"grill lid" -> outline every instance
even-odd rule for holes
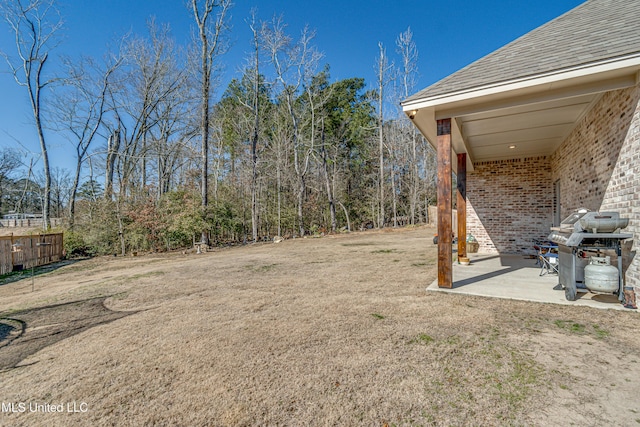
[[[593,215],[587,215],[579,220],[580,227],[584,230],[589,230],[595,233],[612,233],[616,230],[622,229],[627,227],[629,220],[628,218],[620,218],[619,214],[615,213],[616,215],[607,214]]]
[[[573,229],[579,221],[585,214],[589,213],[589,210],[585,208],[580,208],[563,220],[560,225],[561,228],[569,228]]]
[[[562,221],[559,228],[553,228],[551,233],[547,238],[555,243],[567,246],[578,246],[582,244],[596,244],[603,242],[607,239],[619,240],[623,240],[634,237],[629,233],[620,233],[620,229],[625,228],[628,224],[628,218],[620,218],[619,212],[591,212],[586,209],[581,208],[566,218]]]

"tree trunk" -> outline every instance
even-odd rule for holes
[[[325,142],[325,138],[324,121],[322,123],[322,146],[321,151],[325,183],[329,205],[330,210],[331,226],[331,231],[334,232],[338,229],[337,228],[336,211],[334,197],[332,189],[331,182],[329,174]]]
[[[157,154],[157,166],[158,182],[158,186],[157,199],[159,200],[165,192],[165,187],[164,164],[164,159],[162,153],[164,148],[160,146],[160,143],[158,143]]]
[[[410,220],[412,225],[416,224],[416,213],[418,201],[418,195],[420,183],[419,176],[419,172],[417,150],[417,137],[416,133],[414,129],[412,129],[412,162],[413,166],[412,183],[410,205]]]
[[[303,209],[304,197],[306,189],[306,185],[305,181],[304,176],[299,177],[299,185],[297,197],[298,200],[297,213],[299,225],[299,229],[300,237],[304,237],[305,231],[303,220]]]
[[[43,162],[43,168],[45,179],[45,184],[43,206],[43,228],[46,232],[50,227],[50,216],[51,194],[51,178],[49,161],[47,147],[40,118],[40,112],[38,107],[36,123],[38,130],[38,134],[40,142]]]
[[[385,209],[384,186],[384,137],[383,133],[384,117],[383,109],[384,99],[383,95],[385,83],[384,79],[386,68],[386,62],[385,51],[381,43],[379,43],[380,56],[379,60],[378,81],[378,111],[379,163],[379,204],[378,227],[383,229],[385,220]]]
[[[254,41],[255,56],[253,104],[254,122],[253,134],[251,146],[252,172],[251,192],[252,200],[251,212],[252,222],[252,233],[253,241],[257,243],[258,237],[258,213],[257,190],[257,147],[259,135],[259,53],[258,34],[254,27],[252,26]]]
[[[80,175],[82,163],[80,155],[77,158],[76,168],[74,176],[74,180],[71,188],[69,204],[69,225],[70,229],[73,229],[75,222],[75,203],[76,199],[77,191],[79,184]]]
[[[347,231],[351,232],[351,226],[348,212],[346,208],[342,203],[338,201],[338,203],[342,208],[344,212],[346,218],[347,224]]]
[[[27,88],[38,139],[40,144],[45,182],[42,204],[43,226],[45,232],[50,226],[51,184],[51,177],[47,145],[43,129],[42,114],[42,93],[45,88],[52,80],[42,82],[44,66],[47,62],[49,55],[48,47],[55,43],[53,39],[56,31],[61,27],[62,22],[51,22],[47,14],[56,15],[55,7],[47,2],[36,0],[28,2],[0,2],[0,13],[12,29],[19,59],[13,62],[5,56],[15,80],[18,84]]]
[[[141,188],[144,193],[146,193],[147,177],[146,171],[147,167],[147,158],[146,160],[147,152],[147,132],[143,133],[142,146],[142,150],[141,181]]]
[[[204,0],[203,9],[199,9],[198,0],[192,0],[191,4],[198,29],[198,33],[201,45],[201,51],[200,55],[202,80],[201,93],[201,115],[200,130],[202,147],[201,154],[201,184],[202,214],[206,215],[208,204],[208,178],[209,140],[209,122],[212,63],[214,59],[220,52],[219,42],[224,26],[226,13],[231,5],[230,0]],[[220,8],[220,13],[214,18],[213,29],[210,28],[211,24],[209,20],[215,8]],[[208,245],[208,233],[206,229],[201,232],[201,241]]]
[[[105,176],[105,186],[104,199],[111,199],[113,194],[113,181],[115,170],[115,163],[118,155],[120,144],[120,127],[110,135],[108,142],[107,156]]]
[[[251,195],[252,200],[251,203],[252,236],[254,242],[257,242],[258,238],[258,211],[257,188],[257,153],[256,151],[258,135],[255,131],[254,137],[252,141],[252,172]]]
[[[396,181],[395,177],[396,177],[395,171],[393,166],[394,162],[392,160],[391,171],[391,183],[392,199],[393,221],[393,226],[394,228],[398,226],[397,219],[397,198],[396,185]]]
[[[277,194],[277,235],[282,237],[282,227],[281,229],[282,224],[281,213],[281,191],[282,193],[281,174],[280,161],[278,157],[276,166],[277,170],[276,172],[277,180],[277,184],[276,182],[277,188],[276,190]]]
[[[210,89],[209,74],[209,64],[206,57],[207,49],[206,36],[202,41],[202,70],[203,78],[201,94],[201,125],[200,129],[202,146],[201,151],[201,188],[202,210],[203,215],[205,215],[208,207],[208,153],[209,131],[209,93]],[[201,234],[201,242],[208,245],[208,235],[205,229]]]

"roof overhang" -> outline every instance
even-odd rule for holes
[[[467,170],[473,170],[473,163],[477,162],[547,155],[551,155],[569,134],[580,120],[604,92],[635,86],[640,82],[640,54],[628,56],[571,68],[465,90],[407,101],[402,104],[403,110],[430,143],[435,147],[436,141],[436,119],[452,118],[452,148],[457,153],[467,153]]]

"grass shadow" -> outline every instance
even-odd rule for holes
[[[0,286],[5,285],[29,278],[49,273],[63,267],[88,259],[89,258],[80,258],[78,259],[64,260],[40,266],[33,268],[33,272],[31,268],[18,271],[14,271],[4,275],[0,275]]]
[[[17,367],[24,359],[53,344],[97,326],[106,324],[138,312],[118,312],[111,310],[104,305],[106,296],[96,298],[52,305],[15,312],[4,315],[0,313],[0,372]]]
[[[7,319],[3,322],[0,322],[0,347],[4,341],[8,341],[13,338],[16,334],[24,332],[24,328],[20,328],[23,330],[19,333],[18,328],[14,323],[18,323],[13,321],[13,319]]]

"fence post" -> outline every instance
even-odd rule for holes
[[[15,249],[13,245],[14,245],[14,235],[15,234],[11,233],[11,245],[10,249],[11,253],[11,265],[10,265],[8,273],[13,271],[14,265],[14,256],[15,258],[14,249]]]

